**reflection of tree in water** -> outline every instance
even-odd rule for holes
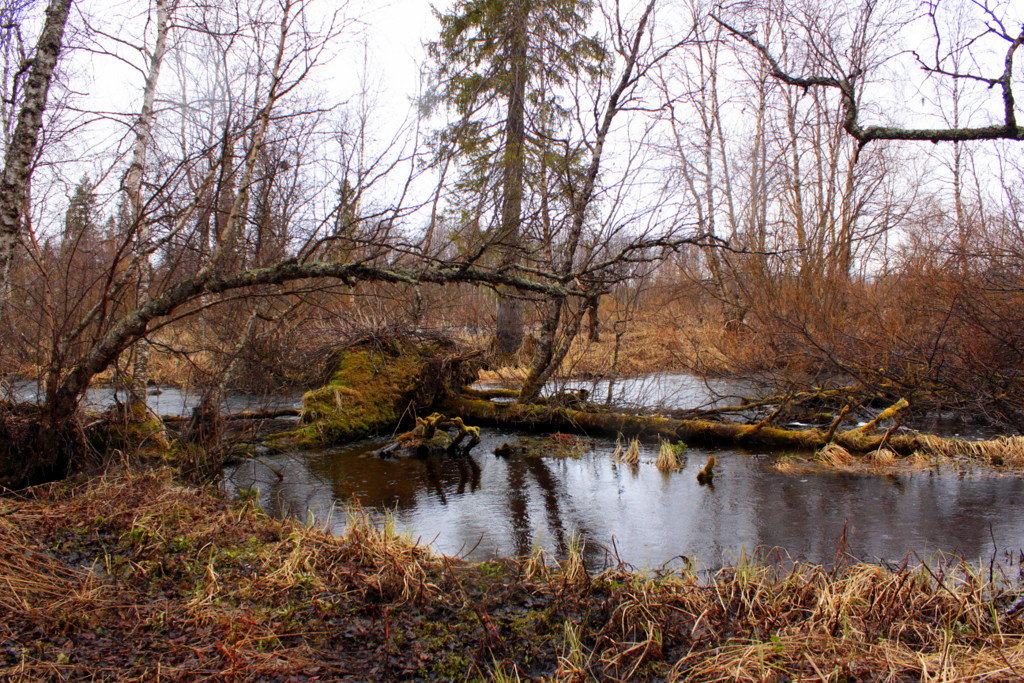
[[[542,499],[547,525],[553,537],[556,556],[565,557],[568,552],[568,542],[566,536],[567,523],[563,516],[560,498],[569,499],[569,493],[552,472],[547,462],[543,458],[529,457],[511,457],[506,460],[510,520],[512,528],[512,540],[516,556],[525,556],[532,550],[533,534],[529,513],[529,491],[528,476],[536,485]],[[580,534],[585,543],[583,552],[586,563],[593,566],[597,564],[596,560],[606,552],[592,540],[596,537],[582,520],[574,519],[571,524]]]
[[[468,484],[470,492],[479,490],[481,477],[481,469],[471,455],[458,457],[450,457],[438,456],[426,458],[422,461],[427,482],[443,505],[447,505],[448,500],[445,491],[446,485],[444,474],[452,472],[452,463],[458,477],[454,487],[456,495],[464,495]]]
[[[513,457],[506,460],[510,520],[512,528],[512,538],[515,556],[523,556],[529,553],[531,542],[531,530],[529,521],[528,498],[524,464],[522,459]]]
[[[843,536],[849,544],[848,551],[860,560],[875,561],[879,559],[899,561],[912,552],[924,557],[939,549],[952,551],[971,561],[987,561],[993,544],[1015,547],[1019,546],[1021,523],[1019,516],[1000,513],[1018,507],[1024,499],[1024,483],[1014,478],[939,476],[932,473],[884,477],[839,474],[800,478],[769,473],[751,479],[748,491],[752,507],[757,510],[755,533],[756,542],[763,547],[781,546],[796,549],[799,555],[815,561],[828,562],[835,554],[837,542]]]

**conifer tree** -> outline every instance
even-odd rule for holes
[[[550,161],[552,131],[569,112],[561,105],[559,94],[573,79],[597,77],[605,66],[608,54],[599,41],[585,33],[595,0],[459,0],[449,13],[437,13],[441,24],[440,39],[429,46],[436,81],[429,100],[446,104],[458,118],[438,135],[439,149],[459,161],[461,172],[457,192],[482,195],[485,201],[472,203],[492,207],[491,226],[486,232],[487,245],[501,270],[514,269],[529,250],[522,227],[524,207],[529,204],[528,188],[541,186],[531,182],[531,175],[539,175]],[[503,357],[515,353],[523,339],[522,303],[511,291],[500,290],[496,315],[495,350]]]

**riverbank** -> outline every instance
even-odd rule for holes
[[[763,680],[767,678],[920,678],[1018,680],[1024,673],[1024,622],[1012,606],[1018,596],[992,584],[970,567],[889,570],[870,565],[782,568],[742,566],[725,569],[708,580],[684,573],[655,577],[616,571],[590,575],[575,552],[558,568],[537,557],[509,562],[472,564],[441,558],[358,517],[340,539],[293,522],[270,519],[246,501],[229,501],[213,489],[187,488],[164,471],[115,475],[47,486],[28,499],[0,498],[0,607],[9,616],[0,623],[0,676],[15,680],[172,679],[288,680],[292,675],[334,679],[633,680]]]

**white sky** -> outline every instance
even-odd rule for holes
[[[329,104],[349,101],[360,89],[365,53],[367,81],[376,103],[374,123],[385,138],[411,115],[411,98],[418,92],[420,67],[424,58],[423,44],[437,36],[438,27],[429,2],[422,0],[350,0],[346,14],[356,21],[338,48],[337,56],[323,68],[315,80]],[[84,110],[122,112],[129,117],[137,108],[142,86],[141,73],[110,57],[76,50],[66,64],[73,90],[81,93],[74,102]],[[121,124],[93,125],[88,136],[79,136],[61,160],[76,159],[55,169],[67,183],[73,183],[87,171],[94,179],[110,166],[110,157],[105,154],[125,131],[124,118]],[[140,32],[145,5],[137,0],[96,0],[76,4],[79,26],[85,14],[93,24],[123,39]],[[879,112],[901,111],[902,123],[915,126],[936,124],[924,117],[923,112],[934,109],[934,104],[911,78],[900,84],[878,91],[879,99],[888,106]],[[891,66],[901,76],[914,72],[913,63],[906,54]],[[946,148],[912,143],[914,157],[944,152]],[[335,0],[315,0],[313,7],[331,11],[339,5]],[[55,207],[71,189],[53,190],[52,201]],[[668,2],[663,17],[681,11],[681,5]],[[866,110],[865,123],[878,122],[877,112]],[[114,170],[110,179],[116,188],[122,170]],[[97,41],[108,49],[116,43],[110,38]],[[987,101],[991,102],[991,92],[978,87]],[[51,210],[48,215],[62,214]],[[985,111],[981,118],[990,118]],[[39,13],[44,3],[39,1]]]

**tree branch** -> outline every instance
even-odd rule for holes
[[[1017,125],[1015,114],[1015,100],[1012,86],[1013,64],[1015,53],[1024,41],[1024,27],[1009,46],[1004,58],[1004,72],[997,78],[989,78],[973,75],[946,72],[938,68],[924,68],[928,71],[958,78],[969,78],[987,83],[991,86],[999,85],[1002,91],[1004,118],[1003,123],[977,127],[962,127],[930,129],[872,125],[864,127],[859,120],[859,104],[856,97],[855,82],[863,74],[859,69],[841,78],[820,75],[796,76],[783,69],[779,61],[766,46],[754,38],[753,33],[739,30],[713,14],[713,19],[729,32],[755,49],[769,66],[771,76],[789,85],[805,88],[814,87],[836,88],[841,94],[843,112],[843,129],[863,145],[875,140],[939,141],[1008,140],[1024,140],[1024,127]]]

